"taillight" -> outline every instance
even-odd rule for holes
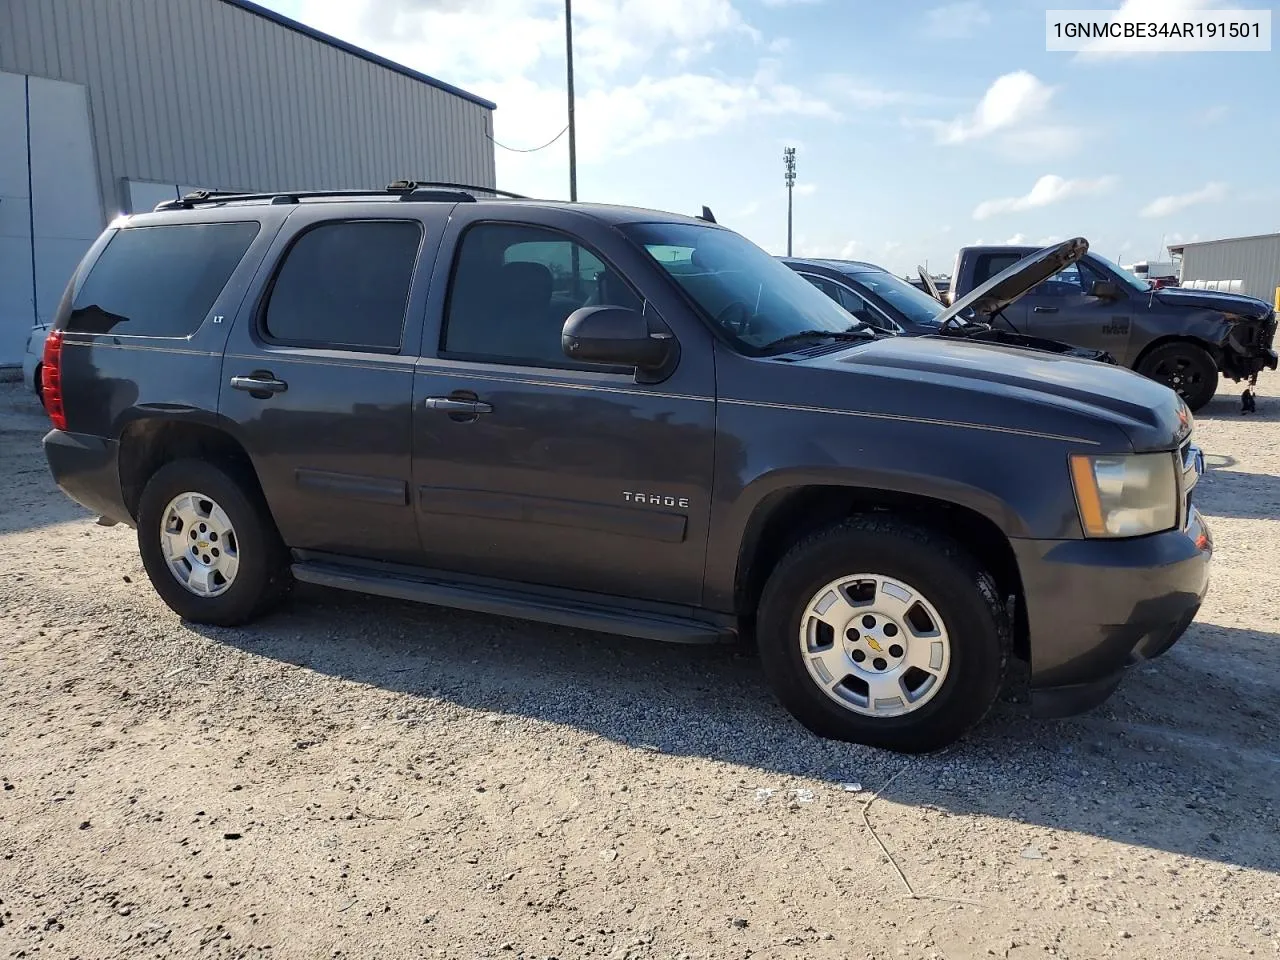
[[[61,388],[61,364],[63,341],[62,331],[54,329],[48,333],[45,343],[42,364],[42,400],[54,427],[59,430],[66,430],[67,425]]]

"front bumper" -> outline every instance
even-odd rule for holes
[[[43,447],[52,476],[61,490],[72,499],[98,515],[130,525],[134,522],[123,500],[118,467],[118,442],[82,434],[70,433],[54,429],[43,438]]]
[[[1199,513],[1193,506],[1185,529],[1128,540],[1013,541],[1022,579],[1029,635],[1032,713],[1042,717],[1068,716],[1092,708],[1106,699],[1119,683],[1126,666],[1162,655],[1180,638],[1195,617],[1208,588],[1213,536]]]

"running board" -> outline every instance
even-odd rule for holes
[[[549,598],[527,593],[500,591],[493,588],[366,571],[323,562],[303,561],[292,564],[292,573],[296,580],[314,585],[356,592],[617,635],[682,644],[708,645],[730,642],[737,636],[731,629],[691,618],[624,610],[577,600]]]

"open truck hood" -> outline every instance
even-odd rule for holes
[[[918,265],[917,269],[920,280],[926,291],[932,297],[940,302],[944,302],[939,289],[933,278],[926,270],[923,266]]]
[[[1024,257],[951,304],[936,320],[943,329],[965,309],[971,309],[980,316],[989,317],[1015,301],[1034,287],[1069,265],[1078,261],[1089,251],[1088,241],[1081,236],[1039,250]]]

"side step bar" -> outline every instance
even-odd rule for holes
[[[736,634],[730,629],[695,619],[644,612],[635,612],[574,600],[548,598],[528,593],[502,591],[492,588],[370,572],[323,562],[303,561],[292,564],[293,575],[298,581],[338,589],[611,634],[683,644],[707,645],[731,642]]]

